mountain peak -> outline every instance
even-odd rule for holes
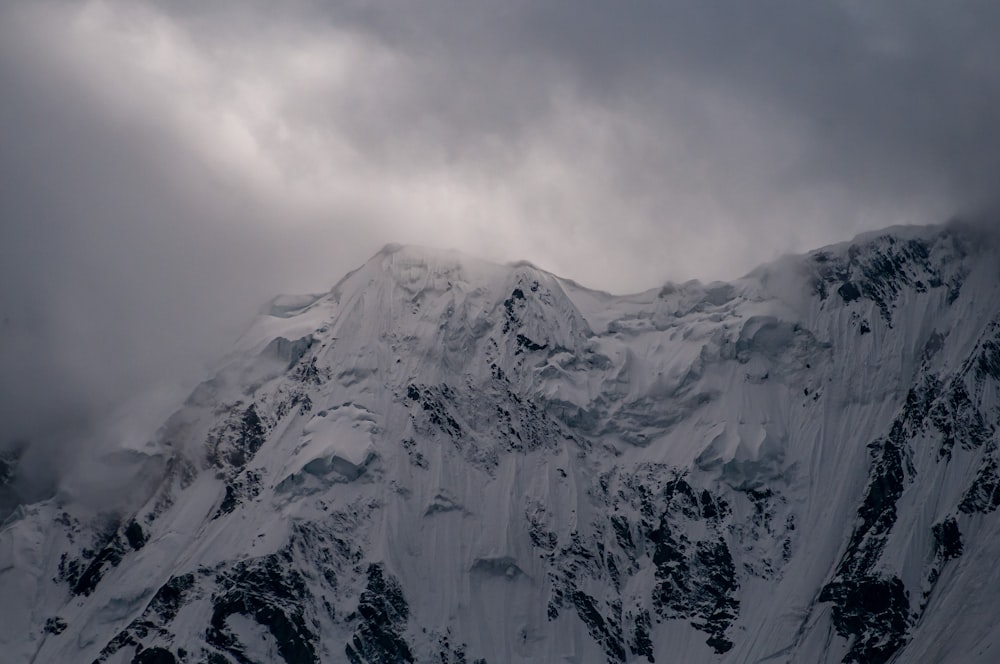
[[[385,244],[377,253],[377,255],[386,254],[391,254],[399,251],[408,246],[403,244],[391,242]]]
[[[689,662],[799,661],[885,662],[958,651],[983,664],[1000,643],[993,607],[1000,583],[991,566],[1000,553],[997,433],[1000,428],[1000,287],[994,262],[951,251],[946,230],[893,230],[775,264],[733,284],[688,282],[623,297],[589,291],[524,263],[498,265],[445,250],[389,245],[325,295],[276,298],[224,370],[200,387],[162,429],[165,464],[151,499],[132,504],[114,521],[92,519],[68,498],[19,510],[0,530],[0,592],[19,601],[0,613],[0,646],[12,661],[177,662],[563,661],[653,662],[678,656]],[[780,302],[773,284],[795,286],[796,296]]]

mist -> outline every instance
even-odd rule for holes
[[[149,436],[189,389],[205,376],[266,300],[281,292],[322,292],[390,241],[454,248],[495,261],[526,260],[592,287],[618,292],[637,291],[671,280],[733,278],[777,256],[847,239],[859,232],[900,223],[934,223],[995,208],[1000,142],[994,120],[1000,116],[1000,8],[994,3],[723,3],[681,2],[667,6],[510,2],[379,4],[354,2],[230,3],[122,2],[112,1],[7,3],[0,11],[0,383],[2,390],[0,449],[25,448],[21,492],[29,499],[47,493],[84,460],[129,438]]]

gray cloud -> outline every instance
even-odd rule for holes
[[[790,184],[830,177],[835,185],[864,185],[874,173],[895,196],[921,178],[917,171],[933,171],[960,194],[984,195],[982,189],[994,186],[981,167],[997,163],[997,150],[989,142],[991,120],[997,110],[1000,48],[991,36],[1000,22],[1000,7],[988,2],[836,3],[803,3],[769,0],[759,3],[717,2],[640,3],[625,10],[615,5],[560,2],[495,3],[475,12],[456,11],[455,3],[439,2],[416,18],[393,7],[378,12],[366,4],[330,15],[417,53],[429,44],[442,59],[493,74],[514,63],[531,63],[518,85],[544,80],[543,86],[572,85],[591,102],[618,109],[631,102],[648,112],[643,119],[653,128],[669,129],[679,119],[698,141],[720,128],[702,113],[718,100],[728,102],[750,115],[765,114],[785,131],[805,133],[801,158],[812,166]],[[779,129],[768,140],[782,138]]]
[[[128,398],[195,381],[266,298],[278,291],[322,290],[389,240],[455,247],[496,260],[526,259],[592,286],[621,291],[650,287],[666,279],[731,278],[783,252],[804,250],[872,228],[903,222],[926,223],[968,211],[995,209],[1000,137],[993,124],[1000,115],[1000,8],[995,3],[743,2],[606,3],[430,0],[420,3],[317,2],[270,3],[118,2],[9,4],[0,9],[0,279],[3,442],[33,439],[35,454],[107,435],[108,414]],[[51,463],[39,462],[37,473],[55,475]]]

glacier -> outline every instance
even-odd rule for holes
[[[201,384],[147,442],[115,451],[115,471],[142,479],[123,508],[98,510],[67,490],[11,512],[0,531],[0,651],[5,662],[106,662],[114,664],[585,662],[994,662],[1000,660],[1000,439],[1000,254],[993,239],[981,228],[951,225],[891,228],[766,265],[731,283],[681,282],[622,297],[590,289],[526,263],[497,265],[444,250],[389,245],[325,294],[279,297],[269,303],[210,379]],[[0,460],[0,485],[17,474],[17,454]]]

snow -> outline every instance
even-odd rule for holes
[[[591,290],[525,263],[498,266],[448,251],[390,245],[323,295],[281,296],[271,301],[233,351],[158,434],[143,439],[130,424],[116,458],[124,474],[140,470],[146,487],[117,515],[91,515],[74,495],[23,508],[0,528],[0,593],[17,599],[0,608],[0,645],[9,661],[92,661],[151,606],[153,595],[174,577],[192,573],[195,585],[167,626],[142,642],[207,657],[205,629],[238,567],[280,556],[282,571],[302,573],[307,623],[317,626],[319,661],[342,661],[345,645],[356,633],[367,564],[380,564],[400,585],[410,613],[400,632],[420,661],[440,661],[443,637],[468,656],[493,662],[604,661],[609,656],[580,609],[553,601],[557,590],[570,588],[592,599],[607,625],[615,616],[625,636],[640,609],[652,616],[649,635],[657,662],[841,662],[854,642],[837,634],[833,604],[818,598],[850,549],[878,447],[905,411],[908,393],[928,380],[967,387],[970,407],[985,417],[986,441],[974,447],[963,433],[945,461],[940,452],[945,436],[931,418],[907,432],[903,490],[894,505],[894,525],[882,536],[871,572],[902,579],[913,619],[897,661],[945,659],[956,652],[969,662],[994,662],[1000,645],[996,597],[1000,596],[1000,522],[995,511],[964,513],[957,506],[1000,442],[1000,380],[976,374],[978,355],[1000,328],[1000,283],[995,250],[953,228],[895,228],[763,266],[733,284],[688,282],[622,296]],[[650,592],[663,579],[649,533],[662,519],[693,548],[722,540],[732,554],[739,611],[725,631],[733,648],[717,653],[693,624],[702,618],[659,615]],[[842,260],[847,279],[862,283],[863,259],[889,256],[904,240],[927,243],[927,260],[903,263],[894,282],[876,283],[887,300],[841,298],[836,274],[820,295],[822,267]],[[729,508],[724,517],[661,512],[667,484],[680,478]],[[229,616],[227,626],[252,662],[280,659],[279,642],[249,614]],[[118,533],[122,561],[108,566],[91,594],[72,594],[65,570],[69,560],[86,568],[110,539]],[[955,517],[965,553],[942,564],[937,582],[927,580],[935,555],[933,526]],[[252,446],[243,461],[212,462],[206,455],[209,439]],[[138,550],[121,539],[131,519],[149,539]],[[634,546],[627,551],[611,523],[626,523]],[[60,634],[42,632],[46,621],[57,616],[68,624]],[[246,417],[251,403],[264,433],[258,442]],[[956,408],[944,392],[925,409]],[[108,655],[107,661],[131,661],[132,646]],[[960,276],[963,284],[953,297],[948,280]],[[615,583],[606,563],[612,557],[620,578]],[[627,661],[647,661],[628,650]]]
[[[302,314],[306,309],[321,299],[323,294],[298,295],[290,294],[283,294],[272,299],[264,309],[263,313],[272,317],[287,318]]]
[[[293,483],[302,472],[321,477],[334,471],[347,479],[356,479],[375,455],[374,436],[379,431],[373,416],[368,410],[350,404],[328,410],[321,411],[303,426],[301,442],[295,449],[291,458],[280,474],[285,476],[278,486]]]

